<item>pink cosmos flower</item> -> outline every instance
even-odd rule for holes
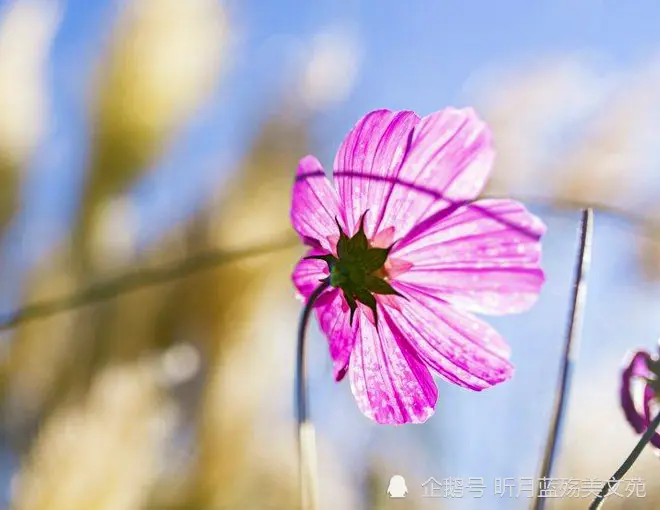
[[[315,303],[316,316],[328,341],[337,382],[347,374],[360,411],[376,422],[386,424],[423,423],[433,414],[439,394],[430,370],[459,386],[479,391],[509,379],[513,373],[508,345],[494,329],[472,313],[499,315],[526,311],[535,301],[545,279],[539,264],[544,224],[516,201],[493,199],[474,201],[482,190],[492,167],[494,155],[490,130],[472,109],[446,109],[422,118],[411,111],[374,110],[361,119],[343,141],[334,160],[334,185],[327,179],[320,161],[309,155],[300,161],[293,191],[291,217],[294,228],[310,250],[294,269],[293,282],[306,301],[323,280],[331,284]]]
[[[622,408],[627,419],[637,433],[642,434],[647,430],[657,411],[654,406],[660,387],[660,361],[658,356],[653,356],[645,351],[634,352],[622,375],[622,379],[620,396]],[[656,448],[660,448],[660,435],[656,432],[652,437],[650,441]]]

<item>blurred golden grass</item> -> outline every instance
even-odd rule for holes
[[[79,287],[90,283],[95,274],[107,273],[108,265],[115,269],[130,267],[134,240],[127,229],[133,222],[129,215],[132,205],[121,196],[155,158],[171,131],[193,113],[212,89],[217,78],[225,33],[225,16],[220,4],[211,0],[197,0],[169,5],[170,9],[161,9],[162,4],[151,0],[141,0],[126,5],[119,18],[114,40],[115,44],[102,66],[101,80],[96,91],[96,102],[90,107],[93,135],[88,173],[80,211],[72,235],[73,245],[59,265],[50,265],[37,281],[38,286],[49,286],[51,278],[59,279],[62,274],[70,275]],[[122,352],[141,353],[150,342],[149,331],[156,326],[157,302],[163,299],[162,289],[139,292],[112,303],[106,303],[72,314],[43,321],[45,328],[63,325],[61,320],[75,318],[72,328],[65,332],[59,327],[54,327],[53,345],[58,345],[62,363],[34,369],[41,373],[51,374],[46,379],[50,384],[42,387],[56,406],[58,399],[85,393],[95,372]],[[13,349],[27,351],[28,355],[20,358],[33,360],[44,340],[42,328],[29,326],[18,331]],[[161,73],[168,70],[167,55],[175,56],[182,48],[198,50],[192,67],[176,68],[177,80]],[[97,239],[110,238],[117,247],[117,232],[107,229],[118,223],[125,238],[119,260]],[[26,300],[35,299],[35,289],[27,287]],[[15,362],[12,372],[22,374],[21,364]],[[190,47],[192,42],[204,48]]]
[[[294,434],[289,415],[297,306],[289,274],[303,247],[244,258],[166,284],[131,291],[106,302],[21,325],[14,333],[2,367],[4,424],[13,448],[23,456],[15,486],[12,507],[18,510],[137,509],[205,510],[286,509],[298,508]],[[154,165],[177,130],[202,106],[221,79],[230,24],[221,3],[211,0],[135,0],[122,11],[110,46],[98,69],[89,112],[92,134],[82,205],[70,236],[30,273],[23,295],[24,303],[67,294],[102,277],[182,259],[208,249],[235,249],[276,240],[290,233],[288,214],[293,173],[299,158],[310,150],[309,113],[335,98],[327,83],[323,61],[342,67],[324,45],[323,59],[302,74],[304,102],[287,96],[275,114],[265,119],[234,179],[190,221],[172,229],[157,242],[138,254],[134,236],[135,212],[125,193]],[[499,97],[490,112],[496,136],[500,136],[499,180],[493,184],[508,192],[529,177],[532,154],[515,154],[532,124],[543,121],[557,101],[557,89],[571,95],[578,85],[572,65],[557,64],[557,68],[527,78],[511,97]],[[370,490],[364,506],[354,492],[361,482],[348,481],[339,452],[333,451],[319,438],[323,493],[333,495],[326,508],[388,508],[383,489],[391,472],[380,462],[369,467]],[[21,176],[38,137],[0,149],[0,234],[17,210]],[[25,97],[33,102],[22,111],[41,112],[45,93],[40,71],[29,75],[38,82]],[[34,51],[34,66],[41,68],[56,19],[45,16],[42,52]],[[577,171],[566,188],[579,197],[592,181]],[[0,133],[16,132],[15,139],[27,140],[27,129],[0,117]],[[1,88],[10,82],[0,60],[0,107],[17,93]],[[173,445],[190,432],[193,439],[182,447],[185,460],[172,455]],[[604,142],[591,147],[599,154],[611,149],[613,137],[603,136]],[[32,9],[51,9],[34,0],[19,0]],[[324,88],[316,95],[306,88],[321,80]],[[409,500],[401,508],[422,508],[422,503]],[[0,56],[7,32],[4,24],[0,30]]]
[[[249,488],[256,477],[263,483],[263,503],[289,509],[295,497],[296,479],[293,458],[270,458],[263,453],[276,440],[263,433],[255,450],[254,423],[280,408],[263,402],[280,402],[290,383],[293,349],[282,348],[281,341],[293,339],[296,311],[289,274],[300,251],[296,249],[244,259],[164,285],[131,292],[104,303],[19,327],[12,343],[9,391],[16,403],[12,409],[17,429],[31,423],[43,423],[44,431],[33,445],[27,441],[30,460],[22,472],[16,508],[45,508],[48,500],[64,508],[108,508],[122,504],[139,509],[143,504],[192,508],[244,508],[246,501],[256,497]],[[300,155],[307,150],[305,114],[292,124],[289,116],[278,115],[265,124],[230,191],[202,211],[186,226],[173,230],[164,240],[139,257],[131,246],[129,205],[121,194],[144,170],[147,159],[134,159],[134,153],[156,157],[155,145],[138,143],[141,138],[114,117],[101,115],[96,122],[101,133],[112,131],[121,143],[93,153],[90,174],[72,251],[61,257],[62,264],[49,263],[33,277],[25,298],[29,302],[108,274],[124,271],[136,264],[157,265],[164,260],[182,259],[205,249],[245,247],[269,237],[277,239],[290,231],[288,215],[292,174]],[[146,467],[150,451],[135,459],[125,449],[133,445],[120,439],[131,431],[106,428],[117,464],[108,461],[95,476],[90,472],[84,483],[102,492],[82,495],[74,489],[81,483],[74,474],[43,468],[61,461],[55,430],[70,428],[62,413],[80,413],[75,410],[93,397],[96,381],[110,367],[127,367],[165,349],[182,338],[189,338],[204,357],[204,370],[196,375],[200,385],[199,406],[190,410],[195,436],[192,466],[179,491],[165,498],[161,494],[149,494],[151,486],[138,476],[121,477],[121,487],[134,498],[118,502],[118,486],[110,478],[103,488],[104,469],[114,470],[125,461]],[[131,429],[132,413],[122,408],[114,410]],[[91,220],[93,210],[110,216],[108,221]],[[102,455],[91,441],[86,446],[91,456]],[[80,424],[89,433],[103,423]],[[126,240],[118,243],[112,227]],[[161,131],[146,127],[149,137]],[[79,468],[92,461],[82,457]],[[106,143],[105,138],[96,139],[97,146]],[[281,338],[273,338],[273,331],[281,331]],[[288,415],[274,418],[288,423]],[[111,238],[115,247],[102,245]],[[46,350],[42,346],[46,340],[51,342]],[[290,452],[295,451],[291,436]]]
[[[138,176],[152,165],[175,131],[203,104],[217,85],[226,44],[228,26],[222,4],[214,0],[193,0],[185,2],[174,0],[141,0],[124,4],[107,56],[98,70],[90,110],[92,114],[92,142],[89,169],[77,230],[73,234],[80,260],[76,262],[80,269],[91,270],[89,247],[91,231],[97,228],[104,202],[121,196]]]
[[[49,124],[47,114],[49,97],[46,88],[47,68],[46,63],[49,55],[51,43],[59,25],[61,11],[58,3],[44,0],[6,1],[0,12],[0,94],[0,147],[0,237],[19,206],[19,190],[22,170],[27,166],[40,137]]]
[[[62,402],[44,425],[32,448],[30,455],[16,481],[14,508],[21,509],[47,508],[55,510],[98,509],[125,510],[142,507],[164,461],[164,444],[173,430],[174,411],[164,398],[158,386],[154,371],[150,366],[136,362],[123,365],[105,367],[96,374],[88,394],[82,402],[70,403]]]
[[[257,465],[264,460],[252,448],[255,423],[264,417],[265,399],[278,399],[290,378],[294,346],[290,342],[289,354],[281,342],[295,337],[295,318],[289,274],[300,250],[287,250],[280,253],[252,257],[225,265],[206,274],[196,275],[190,279],[188,312],[197,330],[205,332],[205,356],[208,361],[208,378],[202,394],[198,432],[198,461],[194,469],[191,498],[198,508],[241,508],[241,491],[250,486],[251,472],[264,469]],[[270,238],[278,239],[289,230],[288,214],[291,173],[301,152],[306,150],[305,125],[289,126],[285,118],[281,117],[266,123],[242,166],[244,172],[229,188],[228,194],[200,220],[197,243],[203,248],[209,245],[230,248],[250,246],[253,242]],[[281,485],[281,490],[293,491],[296,477],[292,476]],[[279,331],[271,322],[285,325],[281,338],[273,333]],[[282,321],[281,314],[288,311],[288,320]],[[272,358],[283,351],[284,359]]]

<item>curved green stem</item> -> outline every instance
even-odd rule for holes
[[[329,286],[329,281],[325,281],[316,288],[309,298],[302,312],[298,328],[297,349],[296,380],[296,395],[297,429],[298,436],[300,480],[301,510],[313,510],[317,509],[315,465],[316,461],[314,430],[313,425],[309,419],[307,386],[306,347],[306,334],[310,316],[316,301],[319,297]]]
[[[660,412],[649,425],[647,429],[635,447],[616,472],[612,476],[608,482],[603,487],[589,507],[589,510],[597,510],[601,508],[608,494],[625,475],[635,462],[643,450],[648,444],[654,435],[660,423]]]

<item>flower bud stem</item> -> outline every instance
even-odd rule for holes
[[[658,413],[648,427],[646,431],[642,436],[632,451],[623,463],[604,486],[589,507],[589,510],[597,510],[601,508],[605,500],[611,489],[615,487],[633,465],[643,450],[651,440],[660,424],[660,413]]]

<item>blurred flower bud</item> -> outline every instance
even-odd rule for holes
[[[657,355],[644,350],[640,350],[629,354],[621,375],[620,402],[624,415],[635,432],[640,435],[646,432],[657,413],[658,393],[660,386],[659,372],[660,367]],[[660,433],[655,432],[650,441],[655,448],[660,448]]]

